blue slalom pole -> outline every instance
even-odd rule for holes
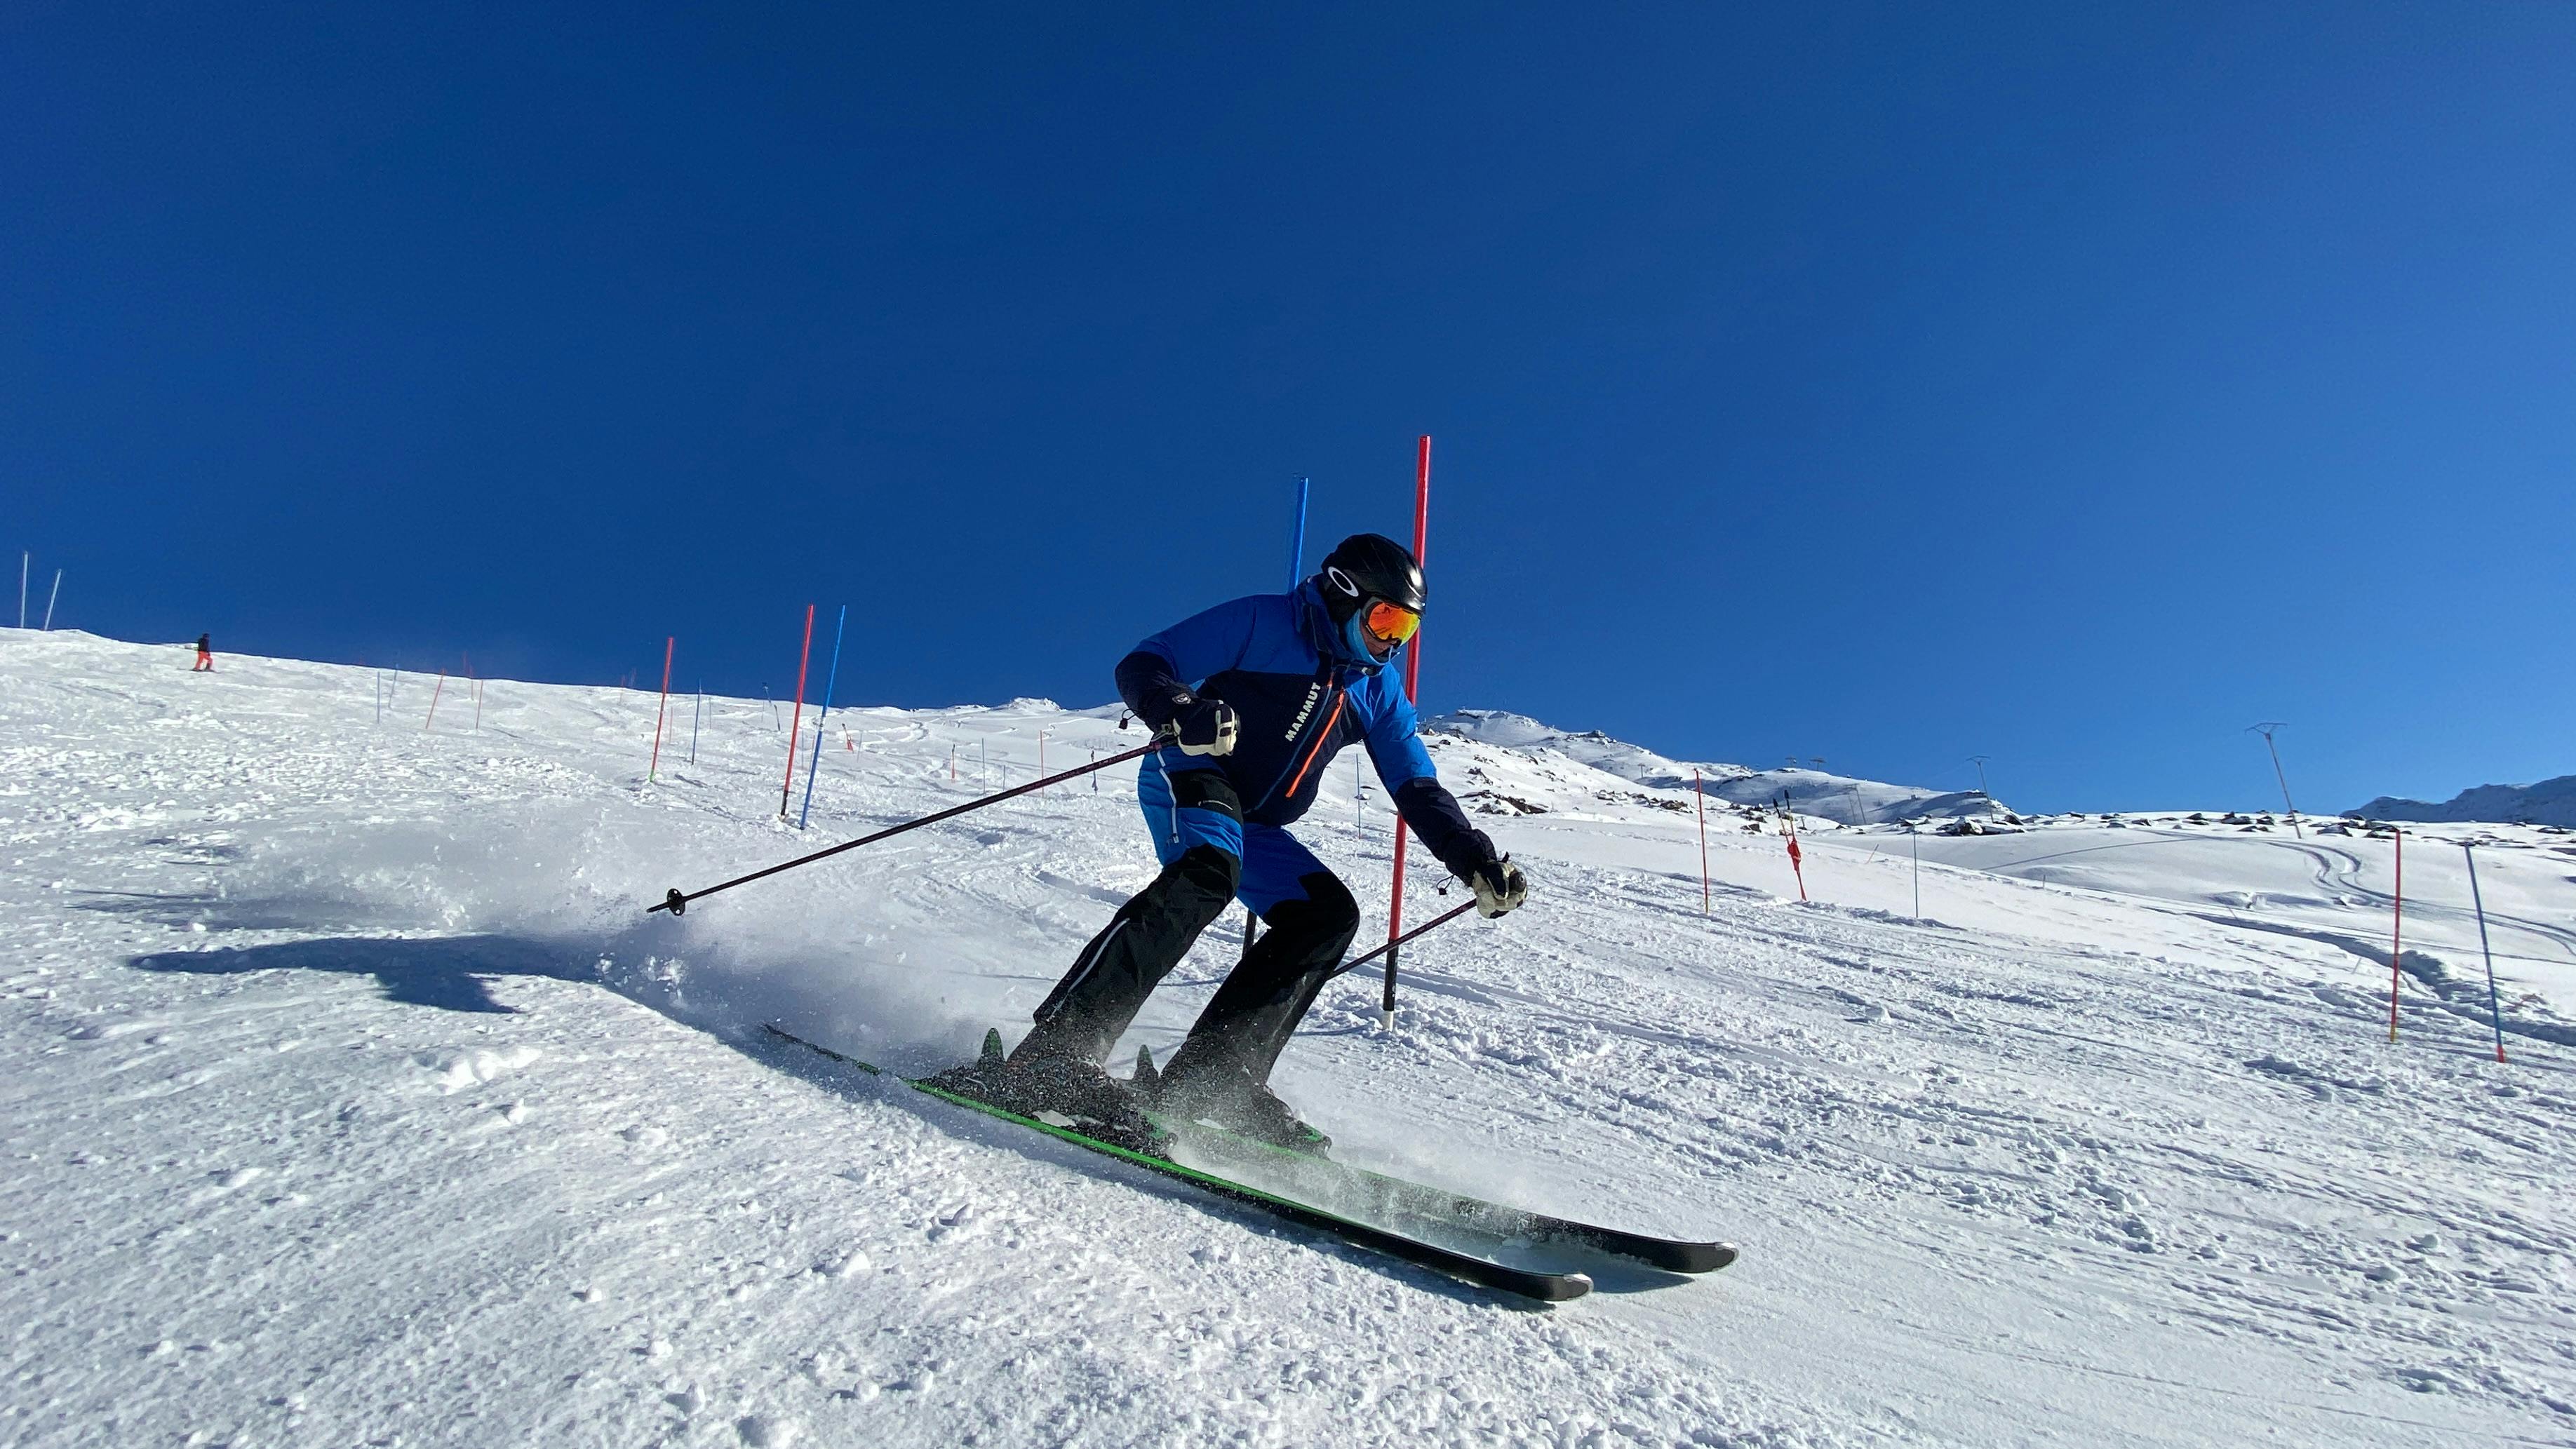
[[[2481,897],[2475,872],[2473,848],[2464,841],[2463,846],[2479,928],[2490,988],[2491,1019],[2495,1035],[2496,1060],[2501,1064],[2507,1060],[2500,1026],[2500,1006]]]
[[[1291,539],[1290,570],[1286,587],[1293,593],[1299,586],[1303,577],[1303,549],[1311,484],[1311,478],[1300,476]],[[1247,957],[1257,938],[1259,916],[1257,911],[1247,904],[1241,947]]]
[[[1291,567],[1287,583],[1292,592],[1302,580],[1303,544],[1307,522],[1310,478],[1300,477],[1291,543]]]
[[[803,829],[809,812],[823,741],[823,730],[837,678],[837,662],[846,621],[847,605],[840,606],[830,665],[827,671],[827,682],[817,720],[817,740],[809,759],[808,788],[799,812],[798,829]]]

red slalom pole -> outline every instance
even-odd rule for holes
[[[443,692],[444,671],[442,667],[434,688],[433,699],[424,726],[424,732],[429,732],[434,724],[435,710],[440,696]]]
[[[653,782],[658,766],[658,749],[662,738],[667,708],[675,636],[666,636],[666,654],[660,704],[657,708],[657,720],[652,752],[648,768],[648,783]]]
[[[1393,881],[1381,1007],[1381,1026],[1392,1030],[1402,917],[1404,877],[1408,834],[1400,811],[1395,830]],[[1427,528],[1427,500],[1430,472],[1431,436],[1421,435],[1418,446],[1416,507],[1413,552],[1417,568],[1423,565]],[[1405,692],[1409,704],[1417,700],[1420,665],[1421,633],[1419,627],[1407,645]]]
[[[1784,791],[1780,806],[1781,814],[1780,821],[1781,833],[1785,837],[1787,852],[1795,873],[1802,903],[1808,900],[1803,881],[1802,851],[1797,837],[1795,812]]]
[[[793,767],[797,744],[797,735],[801,727],[801,705],[810,661],[815,605],[809,603],[805,621],[803,646],[801,650],[795,710],[789,731],[790,747],[778,818],[786,819],[793,782]]]
[[[2389,1013],[2389,1040],[2393,1045],[2398,1039],[2399,1013],[2399,991],[2402,955],[2402,898],[2403,885],[2402,828],[2392,827],[2395,853],[2395,880],[2392,905],[2392,936],[2391,989]]]
[[[1711,896],[1706,834],[1704,785],[1700,769],[1694,768],[1694,787],[1698,808],[1698,823],[1700,854],[1703,873],[1703,916],[1709,915],[1711,908]]]

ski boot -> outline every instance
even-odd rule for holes
[[[1332,1145],[1329,1136],[1304,1121],[1263,1082],[1255,1081],[1239,1067],[1228,1064],[1197,1072],[1164,1072],[1152,1084],[1154,1110],[1168,1118],[1183,1122],[1203,1122],[1263,1144],[1320,1157]]]
[[[989,1029],[977,1062],[929,1076],[924,1083],[944,1092],[971,1098],[1009,1113],[1137,1152],[1156,1152],[1159,1135],[1145,1114],[1143,1103],[1129,1085],[1108,1076],[1097,1064],[1075,1057],[1045,1055],[1005,1058],[997,1029]]]

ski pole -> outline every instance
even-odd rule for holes
[[[1341,966],[1332,974],[1336,977],[1368,964],[1383,955],[1475,909],[1477,902],[1470,900],[1393,939],[1362,956]]]
[[[676,888],[669,889],[664,901],[648,908],[647,914],[667,910],[676,916],[683,915],[689,902],[862,846],[1024,795],[1053,784],[1136,759],[1163,747],[1165,742],[1161,737],[1125,752],[919,818],[688,894]]]

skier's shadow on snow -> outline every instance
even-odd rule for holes
[[[564,944],[490,934],[418,939],[359,937],[299,941],[246,947],[158,953],[130,958],[128,964],[139,970],[183,974],[238,975],[273,970],[338,972],[374,976],[389,1000],[462,1012],[512,1014],[518,1010],[493,998],[489,985],[494,979],[514,976],[597,983],[602,979],[596,951],[580,951]]]

